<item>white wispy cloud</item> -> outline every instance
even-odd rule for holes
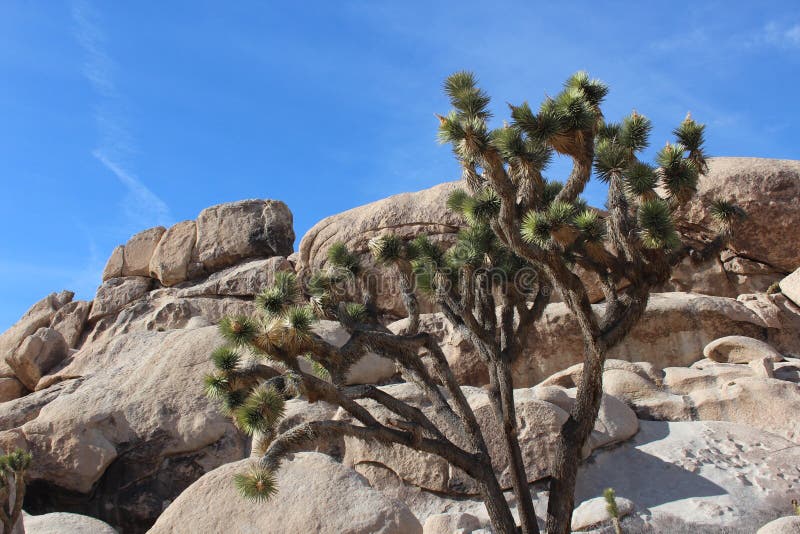
[[[781,25],[773,20],[765,25],[761,33],[756,36],[755,44],[765,44],[782,47],[800,47],[800,23],[785,25]]]
[[[171,220],[170,211],[166,203],[145,184],[130,168],[129,160],[136,151],[135,142],[119,109],[124,107],[124,99],[115,82],[115,76],[118,66],[107,52],[106,36],[100,23],[99,15],[86,0],[76,0],[72,5],[72,16],[74,23],[74,35],[86,55],[82,72],[99,97],[94,115],[99,135],[99,146],[92,151],[92,155],[117,178],[127,191],[126,198],[122,201],[124,212],[130,220],[133,230],[138,230],[149,224],[169,224]]]

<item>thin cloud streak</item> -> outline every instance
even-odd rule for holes
[[[100,26],[98,15],[86,1],[80,0],[73,3],[72,15],[75,26],[74,35],[86,55],[83,71],[84,75],[100,98],[95,113],[95,117],[100,139],[100,146],[92,151],[92,155],[107,169],[112,173],[127,190],[128,194],[123,203],[124,211],[131,225],[135,231],[147,224],[167,225],[171,222],[170,210],[166,203],[140,180],[125,162],[136,150],[134,141],[121,115],[113,110],[121,107],[124,100],[114,81],[114,72],[119,68],[106,51],[106,37]]]

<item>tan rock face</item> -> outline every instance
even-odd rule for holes
[[[785,236],[795,235],[800,224],[800,214],[796,208],[796,201],[800,196],[800,161],[751,158],[710,158],[709,163],[709,174],[698,184],[698,193],[684,211],[690,223],[712,228],[712,223],[706,207],[715,197],[736,202],[748,215],[747,219],[736,227],[731,247],[741,257],[757,259],[761,263],[767,264],[787,272],[794,270],[800,265],[800,249],[787,241]]]
[[[284,257],[277,256],[272,258],[251,260],[212,274],[204,280],[176,292],[176,296],[187,297],[215,295],[226,296],[253,297],[269,286],[273,284],[277,273],[285,271],[292,271],[291,265]]]
[[[800,516],[788,516],[779,518],[770,522],[759,529],[756,534],[795,534],[800,533]]]
[[[7,358],[7,362],[27,389],[34,390],[39,379],[67,356],[68,347],[62,335],[54,329],[48,328],[40,328],[36,333],[26,338],[14,353],[11,358]]]
[[[95,343],[76,354],[69,365],[59,371],[60,377],[83,377],[66,381],[16,401],[16,412],[23,410],[26,403],[34,403],[34,409],[16,430],[37,459],[28,475],[54,504],[63,498],[97,514],[111,524],[137,532],[154,521],[166,503],[205,472],[227,462],[244,457],[246,443],[232,425],[204,395],[201,376],[213,368],[207,356],[220,342],[216,327],[166,332],[143,332],[117,336],[106,343]],[[55,396],[42,405],[38,398],[57,388]]]
[[[82,301],[73,301],[59,309],[55,314],[51,320],[50,327],[59,332],[64,338],[69,348],[76,348],[80,340],[85,327],[89,312],[92,306],[92,302]]]
[[[294,240],[293,219],[291,212],[283,202],[271,200],[245,200],[211,207],[202,211],[197,218],[197,240],[193,256],[208,272],[214,272],[238,262],[243,259],[253,257],[287,256],[292,253]]]
[[[455,234],[463,223],[460,217],[447,209],[446,202],[448,195],[459,186],[459,182],[449,182],[419,192],[399,194],[325,218],[309,230],[300,242],[298,270],[304,276],[309,276],[314,270],[323,268],[327,262],[327,249],[336,242],[344,242],[351,251],[360,255],[363,265],[375,282],[378,292],[377,302],[381,310],[398,317],[406,316],[399,293],[397,277],[391,269],[375,269],[368,250],[368,241],[374,237],[392,233],[409,240],[421,234],[428,234],[434,242],[452,244],[455,240]],[[420,302],[424,311],[433,311],[427,302]],[[353,293],[350,298],[361,301],[361,295]]]
[[[3,365],[6,359],[12,356],[17,347],[29,336],[33,334],[40,328],[49,326],[56,312],[72,300],[74,293],[70,291],[63,291],[59,293],[52,293],[32,306],[12,327],[0,335],[0,376],[11,376]]]
[[[323,534],[422,534],[422,528],[419,522],[404,504],[390,499],[369,487],[361,476],[324,455],[316,453],[299,453],[282,465],[277,474],[279,493],[268,504],[258,504],[240,497],[231,481],[234,475],[247,469],[250,464],[249,460],[227,464],[205,475],[186,490],[167,508],[150,531],[151,534],[177,534],[187,532],[257,532],[265,534],[305,534],[312,532]]]
[[[465,513],[447,514],[438,514],[428,517],[424,523],[423,534],[441,534],[464,533],[468,534],[482,527],[478,518],[471,514]]]
[[[158,279],[164,286],[172,286],[187,279],[189,266],[196,241],[197,231],[195,221],[183,221],[172,226],[164,233],[154,250],[149,265],[149,276]]]
[[[153,280],[143,276],[133,276],[121,278],[114,278],[106,281],[98,288],[88,319],[91,323],[102,317],[116,313],[132,302],[146,295],[152,286]]]
[[[373,353],[367,353],[350,368],[345,382],[350,385],[357,384],[376,384],[383,383],[396,374],[394,362]],[[343,346],[350,337],[346,330],[336,321],[321,320],[314,324],[313,331],[330,343],[339,347]]]
[[[796,305],[800,306],[800,267],[791,274],[781,280],[779,286],[784,295],[790,299]]]
[[[123,251],[123,259],[122,276],[150,276],[150,270],[149,266],[153,253],[166,229],[160,226],[145,230],[134,235],[129,240],[124,246]]]
[[[7,402],[18,398],[24,395],[26,391],[25,387],[16,377],[0,377],[0,403]]]
[[[115,248],[109,258],[102,274],[102,282],[113,278],[117,278],[123,276],[124,250],[124,246],[120,245]]]
[[[762,341],[744,336],[726,336],[715,340],[710,343],[703,349],[703,353],[706,358],[721,363],[728,363],[745,364],[756,360],[765,359],[773,360],[773,362],[782,360],[783,356],[768,344]]]
[[[607,503],[603,497],[597,497],[583,502],[573,510],[571,530],[578,532],[611,525],[611,517],[608,512],[606,506]],[[617,496],[616,501],[620,519],[630,514],[635,511],[635,505],[631,500]]]

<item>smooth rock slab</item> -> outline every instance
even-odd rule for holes
[[[11,366],[18,378],[29,390],[33,391],[41,377],[63,360],[67,356],[68,346],[62,335],[57,331],[51,328],[40,328],[36,333],[26,338],[11,358],[7,359],[7,363]]]
[[[164,286],[172,286],[187,279],[189,266],[196,241],[197,230],[195,221],[181,221],[169,228],[163,235],[154,250],[149,263],[149,276],[158,279]]]
[[[592,528],[596,528],[604,524],[611,524],[612,519],[607,510],[607,503],[604,497],[596,497],[580,504],[573,512],[571,527],[572,531],[585,531]],[[618,496],[615,499],[619,514],[619,519],[631,514],[635,509],[635,505],[631,500]]]
[[[158,226],[138,233],[131,237],[128,242],[124,245],[123,252],[123,259],[122,276],[150,276],[150,263],[153,253],[161,238],[166,230],[164,227]]]
[[[779,286],[784,295],[797,305],[800,306],[800,267],[791,274],[780,281]]]
[[[762,341],[748,337],[735,335],[733,336],[726,336],[715,340],[710,343],[703,349],[703,353],[706,358],[719,363],[724,363],[747,364],[753,361],[766,358],[775,362],[783,360],[783,356],[770,345]]]
[[[116,530],[106,523],[95,518],[78,514],[59,512],[37,515],[36,516],[25,514],[24,518],[25,534],[117,534]]]
[[[479,519],[473,515],[468,513],[448,513],[433,515],[427,518],[423,527],[423,534],[470,534],[474,531],[480,529],[481,525]]]
[[[319,453],[300,453],[285,461],[277,473],[278,493],[268,503],[258,503],[242,498],[233,486],[233,475],[245,471],[252,464],[249,459],[225,465],[205,475],[181,494],[161,515],[148,534],[183,534],[188,532],[246,534],[371,534],[422,534],[422,528],[419,522],[404,504],[390,499],[369,487],[364,479],[354,471]]]
[[[800,516],[788,516],[786,517],[779,518],[765,525],[758,530],[756,534],[800,534]]]
[[[143,276],[131,276],[133,277],[113,278],[104,282],[97,290],[88,319],[92,323],[105,316],[115,314],[131,303],[145,296],[152,286],[153,280]]]

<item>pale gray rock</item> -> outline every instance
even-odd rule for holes
[[[348,385],[361,384],[378,384],[384,382],[397,373],[396,369],[393,361],[369,352],[351,367],[345,380]],[[337,321],[321,320],[313,324],[314,332],[330,343],[338,347],[343,346],[350,337],[347,331]]]
[[[241,497],[232,483],[233,476],[248,469],[253,463],[249,459],[225,465],[203,476],[182,493],[164,512],[150,531],[150,534],[181,534],[187,532],[215,532],[277,534],[305,534],[312,532],[323,534],[422,534],[422,526],[404,503],[390,499],[368,486],[364,479],[355,472],[319,453],[298,453],[283,463],[277,474],[278,495],[266,505],[259,505]]]
[[[164,227],[158,226],[138,233],[131,237],[128,242],[124,245],[123,252],[123,257],[122,276],[126,277],[131,276],[150,276],[150,263],[153,253],[161,238],[166,230]]]
[[[797,268],[794,272],[781,280],[779,285],[782,293],[792,301],[796,305],[800,306],[800,268]]]
[[[26,388],[16,377],[0,377],[0,403],[3,403],[14,400],[22,396],[26,393]]]
[[[584,531],[597,528],[606,525],[610,525],[612,519],[607,510],[607,503],[604,497],[597,497],[583,502],[574,509],[572,518],[571,529],[576,532]],[[620,519],[629,515],[635,511],[635,505],[631,500],[617,496],[615,500],[619,513],[618,518]]]
[[[797,515],[791,516],[782,517],[768,523],[758,530],[756,534],[800,534],[800,516]]]
[[[433,515],[427,518],[423,526],[423,534],[470,534],[482,527],[479,519],[473,515],[468,513],[447,513]]]
[[[24,520],[25,530],[25,534],[117,534],[116,530],[106,523],[95,518],[79,514],[59,512],[40,515],[31,515],[25,514]]]

